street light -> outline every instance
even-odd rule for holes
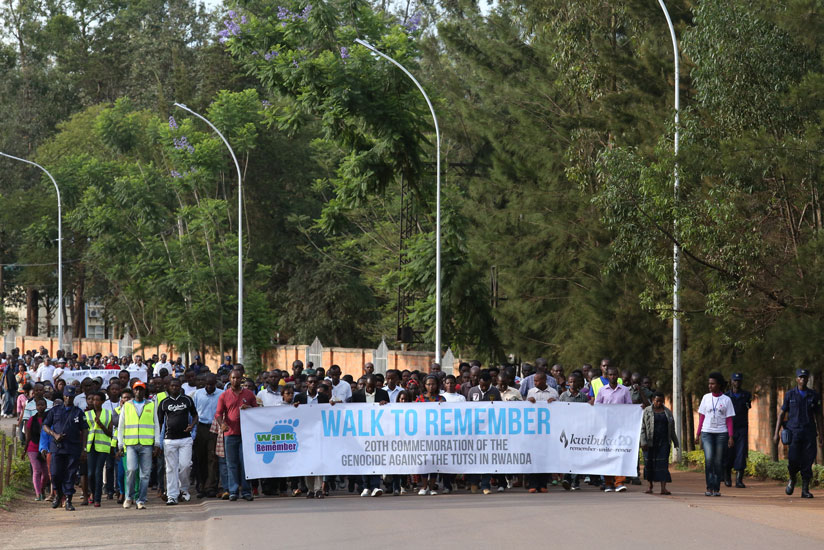
[[[0,156],[19,161],[37,167],[45,173],[53,183],[57,195],[58,215],[58,302],[57,306],[58,328],[58,349],[63,349],[63,340],[64,336],[63,327],[63,320],[62,301],[63,297],[62,286],[62,206],[60,192],[56,182],[52,175],[42,166],[34,162],[4,153],[0,151]]]
[[[238,179],[238,308],[237,331],[237,362],[242,364],[244,359],[243,346],[243,267],[242,234],[243,219],[242,216],[242,178],[241,169],[235,154],[228,141],[218,129],[206,118],[190,109],[186,105],[179,103],[174,103],[175,106],[184,110],[202,120],[217,133],[228,149],[236,166]]]
[[[674,275],[673,296],[673,414],[679,445],[676,451],[676,460],[681,461],[683,447],[682,426],[682,397],[681,388],[682,368],[681,323],[679,318],[680,304],[680,278],[679,271],[680,247],[677,241],[673,244],[673,271]],[[672,41],[674,53],[674,83],[675,97],[674,102],[675,114],[674,153],[677,159],[679,147],[679,122],[680,100],[679,77],[679,49],[674,27],[669,13],[663,0],[658,0],[666,18]],[[678,165],[676,160],[674,171],[674,195],[677,200],[679,189],[679,178]],[[674,220],[674,231],[677,236],[677,220]]]
[[[436,291],[436,316],[435,339],[435,362],[440,364],[441,358],[441,210],[440,201],[441,197],[440,168],[440,136],[438,123],[433,106],[423,87],[405,67],[395,60],[377,49],[366,41],[356,38],[354,41],[387,60],[399,68],[412,80],[424,97],[433,118],[436,135]]]

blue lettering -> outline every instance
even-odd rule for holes
[[[489,421],[488,423],[489,427],[489,435],[494,435],[505,434],[506,408],[501,408],[496,412],[493,406],[493,408],[488,409]]]
[[[408,436],[416,435],[417,431],[417,412],[413,410],[407,410],[405,416],[405,431]]]
[[[455,415],[456,419],[455,422],[457,430],[457,435],[468,435],[470,430],[470,426],[472,421],[472,409],[465,408],[462,415],[461,409],[455,409]]]
[[[535,423],[535,419],[533,416],[536,409],[533,407],[529,407],[524,409],[524,435],[535,435],[536,433],[535,429],[530,429],[530,425]]]
[[[364,417],[362,409],[357,411],[358,421],[358,435],[364,437],[370,435],[369,431],[365,430],[363,424]]]
[[[395,427],[394,434],[396,436],[400,435],[400,417],[403,411],[398,409],[393,409],[389,411],[394,417],[395,422],[394,423]]]
[[[437,409],[426,409],[426,435],[439,435],[437,420]]]
[[[480,408],[475,410],[474,428],[473,435],[485,435],[486,433],[483,426],[485,422],[485,418],[481,414],[489,410],[484,408]]]
[[[340,411],[324,411],[322,413],[322,418],[324,437],[338,437],[340,428]]]
[[[520,409],[514,407],[507,410],[509,411],[508,417],[509,422],[508,435],[519,435],[522,430],[522,425],[521,418],[522,414]]]
[[[550,417],[550,412],[548,408],[538,408],[538,434],[542,434],[550,435],[550,425],[549,421]]]
[[[446,409],[440,408],[440,419],[441,435],[454,435],[450,428],[451,420],[449,416],[448,417],[446,413],[454,414],[454,411],[451,409]]]
[[[351,432],[351,436],[357,436],[355,425],[354,415],[352,410],[346,410],[344,415],[344,419],[343,430],[342,435],[345,436]]]
[[[372,424],[371,431],[371,435],[375,436],[377,431],[379,436],[384,436],[384,432],[381,425],[381,417],[384,411],[380,410],[373,409],[371,412],[371,420]]]

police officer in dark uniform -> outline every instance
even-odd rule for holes
[[[735,413],[733,420],[733,433],[734,447],[725,449],[725,484],[728,488],[732,485],[731,470],[736,469],[736,478],[735,487],[744,488],[743,478],[747,463],[748,447],[748,413],[751,406],[752,394],[740,388],[744,379],[742,373],[733,373],[731,379],[731,388],[725,393],[732,401]]]
[[[76,388],[70,385],[64,389],[63,398],[63,406],[56,406],[50,410],[44,421],[43,426],[44,431],[51,436],[50,449],[52,455],[51,472],[52,483],[57,495],[52,503],[52,508],[60,507],[61,493],[66,497],[65,507],[66,511],[75,511],[72,500],[79,465],[87,437],[88,428],[83,410],[74,406],[74,400]]]
[[[797,473],[801,471],[802,483],[802,498],[814,498],[809,491],[809,486],[812,475],[812,465],[816,456],[816,437],[821,433],[817,418],[821,408],[821,397],[813,390],[808,388],[809,370],[799,368],[796,372],[797,387],[790,390],[785,394],[780,416],[775,431],[774,438],[777,444],[782,424],[789,437],[789,442],[785,437],[781,438],[785,445],[789,445],[788,462],[789,475],[790,479],[785,491],[787,495],[793,495]]]

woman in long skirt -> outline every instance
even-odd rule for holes
[[[667,483],[672,482],[669,470],[670,442],[677,447],[678,443],[672,412],[664,404],[664,395],[660,392],[655,392],[652,405],[646,408],[643,415],[640,443],[643,450],[645,467],[643,478],[649,482],[649,489],[645,492],[652,495],[655,482],[660,482],[661,486],[660,494],[665,495],[671,494],[667,489]]]

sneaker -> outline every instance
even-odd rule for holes
[[[580,490],[580,486],[577,484],[573,484],[571,488],[572,491],[576,491]]]
[[[65,510],[68,511],[75,511],[75,508],[72,503],[70,499],[67,499],[65,505]],[[87,503],[86,503],[87,505],[89,504]]]
[[[370,493],[369,489],[364,489],[361,493],[360,497],[369,497],[371,493]]]
[[[180,500],[181,498],[184,502],[188,502],[191,500],[191,496],[189,492],[182,492],[180,495]]]
[[[238,500],[238,496],[235,494],[230,494],[228,500],[234,502]]]
[[[405,488],[403,487],[401,487],[399,493],[400,491],[400,495],[406,494],[407,492]]]
[[[178,504],[177,500],[173,498],[168,498],[166,502],[166,504],[167,506],[176,505]]]
[[[441,492],[441,494],[449,494],[451,493],[451,489],[447,488],[444,488]]]
[[[505,488],[502,486],[498,486],[497,491],[497,492],[501,493],[505,491]]]
[[[223,500],[229,500],[230,498],[230,496],[228,492],[223,492],[220,497],[222,501]]]
[[[325,495],[323,491],[316,491],[315,494],[315,498],[317,499],[321,499],[325,498]]]
[[[136,506],[137,510],[142,510],[146,509],[146,507],[144,503],[140,502],[138,502]]]
[[[614,492],[615,490],[613,486],[608,485],[604,487],[604,492],[607,493]]]
[[[506,482],[506,488],[508,489],[512,489],[513,486],[512,481],[511,479],[507,479]]]
[[[439,493],[435,490],[431,490],[430,493],[431,496],[437,496],[438,494]]]
[[[621,484],[622,485],[618,485],[615,489],[616,492],[623,492],[627,491],[627,487],[625,485]]]
[[[373,497],[378,497],[382,496],[383,493],[382,489],[378,488],[376,488],[372,490],[371,495]]]
[[[721,495],[722,494],[718,491],[714,491],[716,492],[713,492],[713,496],[716,497],[720,497]]]
[[[41,494],[37,494],[35,499],[33,499],[37,502],[43,501],[44,499],[42,495]]]
[[[483,489],[483,493],[484,495],[488,495],[492,493],[491,489]]]
[[[393,496],[400,496],[400,492],[399,490],[395,490],[392,492]]]
[[[429,494],[429,490],[425,488],[422,488],[418,493],[418,495],[423,496],[425,496]]]
[[[709,491],[705,491],[705,496],[710,497],[713,495],[713,492],[708,490]]]
[[[584,483],[590,484],[591,482],[590,476],[585,476],[584,480]]]
[[[123,503],[123,508],[125,509],[129,509],[132,505],[133,501],[130,499],[125,499]]]

